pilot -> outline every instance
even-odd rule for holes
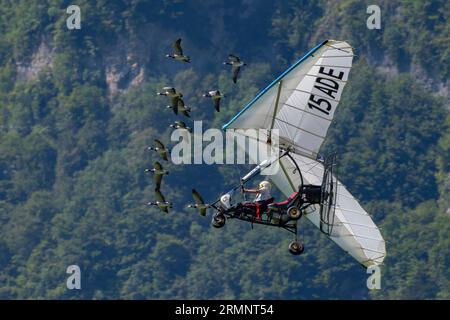
[[[244,205],[251,206],[253,205],[256,206],[256,217],[259,218],[260,214],[260,212],[264,212],[266,209],[268,204],[272,202],[273,202],[273,197],[271,195],[271,184],[267,181],[264,180],[259,183],[258,189],[249,189],[243,188],[243,192],[246,193],[250,193],[257,194],[257,195],[254,200],[254,201],[246,204]]]
[[[271,186],[270,182],[263,180],[265,181],[261,181],[258,187],[258,189],[249,189],[243,188],[243,192],[246,193],[250,193],[257,194],[256,198],[255,198],[254,202],[260,202],[268,200],[272,198],[270,190]]]

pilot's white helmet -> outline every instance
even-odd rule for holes
[[[270,182],[269,182],[265,180],[263,181],[261,181],[259,185],[259,189],[268,188],[269,188],[270,190],[271,186]]]

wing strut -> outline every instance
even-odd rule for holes
[[[272,129],[274,126],[276,115],[278,111],[279,100],[282,86],[282,81],[281,79],[278,83],[277,93],[275,102],[275,106],[274,111],[272,117],[272,121],[270,127],[268,131],[267,143],[270,144],[271,144]]]

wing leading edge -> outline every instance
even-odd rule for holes
[[[229,122],[222,128],[227,129],[278,129],[280,139],[303,154],[315,158],[325,137],[340,99],[352,65],[353,53],[352,49],[346,42],[331,40],[327,40],[318,45],[284,72],[267,87],[262,91]]]

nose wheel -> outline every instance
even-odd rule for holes
[[[303,253],[304,249],[304,245],[296,241],[294,241],[289,244],[289,252],[294,255],[299,255]]]
[[[212,226],[216,228],[222,228],[225,224],[225,222],[226,220],[224,215],[220,213],[218,213],[214,215],[212,221]]]

